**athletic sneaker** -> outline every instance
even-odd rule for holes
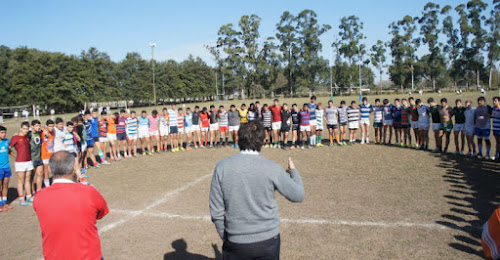
[[[185,151],[185,148],[183,147],[178,148],[181,150],[179,151]]]
[[[25,201],[22,200],[18,203],[22,206],[29,206],[30,204]]]
[[[100,164],[106,165],[110,165],[111,163],[107,161],[104,161]]]
[[[331,148],[334,144],[335,143],[329,143],[329,145]]]
[[[34,197],[32,197],[27,199],[26,198],[26,202],[28,202],[32,203],[34,201]]]
[[[89,178],[89,176],[83,173],[80,175],[84,178]]]
[[[235,148],[236,148],[240,147],[236,144],[235,143]]]
[[[305,148],[304,144],[303,146],[302,144],[301,149],[304,150]]]

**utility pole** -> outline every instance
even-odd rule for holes
[[[333,42],[331,46],[330,57],[330,63],[331,61],[330,68],[330,83],[331,93],[330,98],[332,102],[333,100],[333,62],[332,58],[333,50],[333,44],[334,44]]]
[[[215,72],[215,81],[216,95],[216,99],[217,103],[219,103],[219,99],[218,88],[218,84],[217,79],[218,81],[218,74],[216,69]]]
[[[293,97],[292,82],[291,64],[292,49],[290,45],[289,54],[289,77],[290,93],[290,97]]]
[[[149,44],[152,50],[152,64],[153,80],[152,79],[153,86],[154,104],[155,110],[157,105],[156,99],[156,95],[155,78],[155,70],[154,53],[154,48],[156,47],[156,43],[151,43]]]

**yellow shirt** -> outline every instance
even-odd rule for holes
[[[248,123],[247,115],[248,113],[248,109],[242,110],[238,108],[238,110],[240,117],[240,123]]]

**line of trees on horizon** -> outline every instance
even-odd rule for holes
[[[435,90],[446,87],[464,88],[484,86],[488,88],[499,86],[500,82],[497,66],[500,58],[500,0],[494,0],[489,11],[488,4],[480,0],[471,0],[456,6],[427,3],[418,17],[407,15],[388,25],[390,39],[386,42],[378,39],[372,47],[365,44],[364,25],[359,17],[352,15],[341,18],[332,38],[332,62],[319,55],[323,47],[319,37],[333,30],[331,25],[319,23],[315,11],[306,9],[295,15],[285,10],[276,25],[276,34],[262,39],[259,30],[261,18],[254,14],[242,16],[237,25],[230,23],[220,26],[215,46],[206,46],[216,61],[215,67],[208,66],[202,59],[191,57],[181,62],[169,61],[155,61],[156,87],[157,99],[161,101],[182,98],[210,98],[216,95],[215,85],[217,80],[219,93],[236,94],[240,97],[260,98],[274,94],[291,95],[329,90],[334,85],[336,93],[350,91],[360,85],[364,88],[376,88],[375,73],[381,78],[386,68],[391,81],[396,89],[428,88]],[[107,54],[92,47],[78,55],[69,55],[21,47],[13,49],[0,45],[0,106],[32,104],[55,109],[59,111],[76,111],[84,102],[123,100],[132,100],[137,104],[149,104],[153,99],[152,72],[151,61],[145,59],[135,52],[127,53],[125,59],[114,63]]]

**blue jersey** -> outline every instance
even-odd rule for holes
[[[86,132],[87,140],[88,141],[92,140],[93,139],[92,132],[92,122],[88,120],[85,120],[84,123]]]
[[[370,115],[371,112],[373,111],[372,106],[373,105],[367,104],[368,105],[361,104],[360,107],[360,118],[363,119],[368,119]]]
[[[492,123],[493,131],[500,131],[500,108],[493,108],[492,113]]]
[[[393,112],[393,114],[394,122],[399,123],[401,122],[401,118],[402,106],[394,106],[393,109],[394,114]]]
[[[393,112],[394,106],[392,104],[388,104],[390,105],[384,106],[384,120],[393,120]]]
[[[147,117],[143,118],[144,117],[139,117],[138,121],[139,123],[139,127],[149,127],[149,119]]]
[[[309,107],[310,119],[311,120],[316,120],[316,114],[317,104],[315,103],[308,103],[307,106]]]
[[[191,112],[190,114],[185,116],[184,118],[185,122],[185,126],[187,127],[191,127],[193,124],[193,119],[192,121],[193,115]]]
[[[99,124],[98,126],[99,121],[97,117],[96,118],[92,117],[90,121],[91,123],[91,136],[94,137],[99,137]]]
[[[129,135],[135,135],[137,134],[138,124],[138,119],[136,118],[128,117],[125,122],[126,126],[126,134]]]
[[[9,159],[9,140],[7,139],[3,139],[1,140],[0,141],[0,169],[10,168]]]

